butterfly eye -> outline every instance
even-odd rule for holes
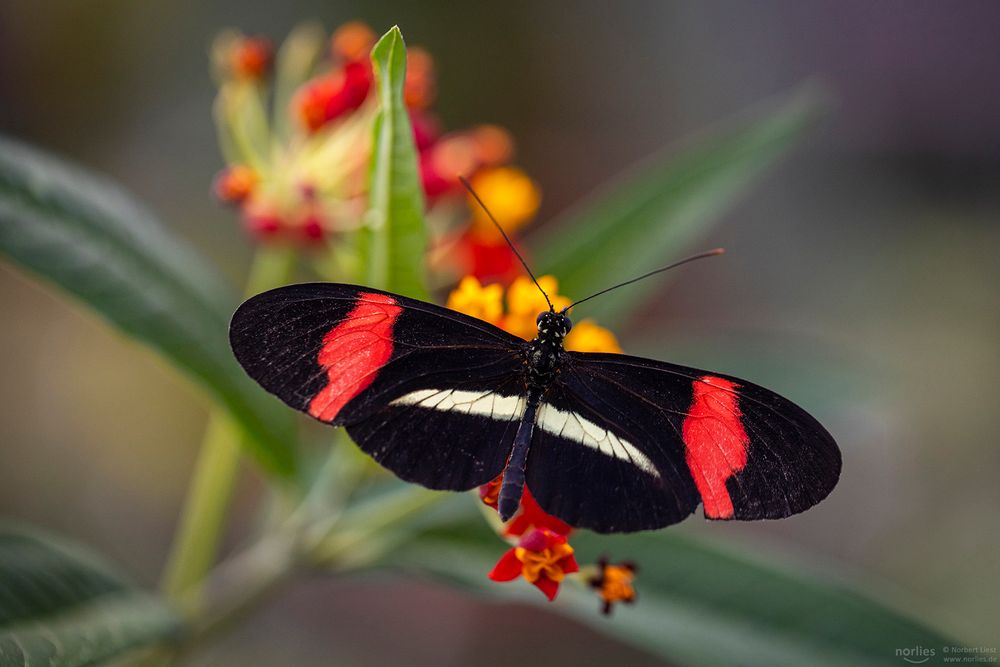
[[[541,325],[544,317],[549,313],[545,312],[542,312],[537,316],[536,321],[536,325]]]

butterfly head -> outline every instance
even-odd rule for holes
[[[572,322],[568,316],[560,312],[544,311],[538,315],[537,322],[538,334],[538,338],[544,340],[553,340],[561,343],[562,340],[572,327]]]

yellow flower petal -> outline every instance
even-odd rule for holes
[[[450,294],[447,301],[447,307],[457,311],[486,321],[495,324],[499,323],[503,314],[503,288],[498,284],[483,286],[474,276],[466,276]]]
[[[583,320],[575,324],[565,339],[564,343],[567,350],[581,352],[592,352],[623,353],[614,334],[609,330],[594,323],[590,320]]]

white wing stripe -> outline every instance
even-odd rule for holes
[[[544,402],[539,408],[536,418],[536,426],[547,433],[581,444],[614,459],[632,464],[648,474],[659,477],[659,473],[652,461],[632,444],[576,413],[559,409]],[[442,411],[453,412],[508,421],[522,416],[525,409],[525,398],[521,396],[503,396],[495,393],[458,390],[424,389],[406,394],[392,401],[390,405],[409,405]]]
[[[455,390],[423,389],[406,394],[392,401],[389,405],[410,405],[443,411],[447,411],[478,416],[484,416],[507,421],[522,415],[525,407],[525,400],[523,396],[502,396],[496,393]]]
[[[651,460],[630,443],[623,440],[616,435],[576,413],[561,410],[544,402],[540,407],[536,420],[536,426],[542,430],[559,437],[579,443],[617,460],[629,463],[658,478],[659,473]]]

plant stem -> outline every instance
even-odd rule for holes
[[[196,464],[195,470],[163,580],[163,589],[170,598],[178,601],[182,594],[195,589],[214,562],[221,535],[221,529],[227,513],[238,469],[240,449],[240,431],[223,410],[213,409],[209,416],[209,421]],[[196,605],[201,597],[195,593],[184,598]]]
[[[228,511],[240,462],[242,432],[222,408],[214,407],[210,412],[208,424],[163,578],[162,587],[167,595],[190,611],[196,610],[201,603],[201,582],[215,561],[223,527]],[[295,254],[292,248],[261,248],[255,257],[245,292],[253,294],[287,282],[294,268]]]

